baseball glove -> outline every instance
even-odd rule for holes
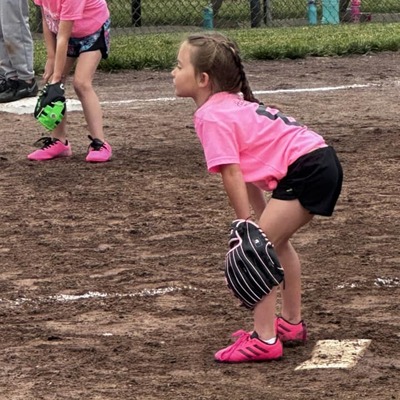
[[[34,112],[34,116],[39,122],[42,125],[49,130],[53,130],[62,120],[66,110],[66,103],[64,87],[63,83],[59,82],[60,83],[46,84],[40,93],[38,98]]]
[[[274,286],[278,286],[284,280],[284,273],[275,252],[272,244],[258,225],[252,221],[239,219],[232,222],[229,244],[230,250],[227,252],[225,260],[225,275],[227,286],[246,308],[252,309],[265,295],[268,295]]]

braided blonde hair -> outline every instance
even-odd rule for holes
[[[251,102],[261,103],[254,96],[247,79],[238,46],[235,42],[219,32],[192,34],[184,41],[194,48],[191,53],[191,61],[195,69],[196,73],[207,73],[210,78],[213,93],[225,91],[232,93],[242,92],[244,99]]]

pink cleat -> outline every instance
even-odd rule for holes
[[[35,142],[39,145],[41,145],[41,148],[31,153],[27,156],[29,160],[40,161],[50,160],[55,158],[64,157],[68,157],[72,155],[71,147],[68,141],[66,141],[66,144],[63,143],[58,139],[50,137],[44,137]]]
[[[278,360],[282,358],[283,352],[282,344],[278,337],[274,344],[268,344],[259,339],[256,332],[251,333],[240,330],[231,335],[233,337],[237,337],[237,340],[231,345],[217,352],[214,357],[217,362],[231,363],[254,362],[261,362],[265,361]]]
[[[307,328],[305,322],[301,321],[297,324],[292,324],[285,320],[284,318],[277,316],[275,320],[275,324],[277,335],[283,344],[290,346],[293,346],[301,344],[305,344],[307,337]]]
[[[110,160],[112,155],[112,149],[110,145],[106,142],[101,141],[100,139],[94,138],[94,139],[89,135],[91,142],[88,149],[88,153],[86,157],[86,162],[106,162]]]

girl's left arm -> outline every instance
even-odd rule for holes
[[[59,30],[57,36],[56,47],[55,60],[54,71],[51,82],[52,83],[60,82],[63,78],[63,74],[66,62],[67,57],[68,45],[69,40],[71,36],[74,21],[60,21],[59,26]]]
[[[238,219],[246,219],[250,217],[251,213],[249,199],[247,190],[239,164],[227,164],[220,166],[220,170],[225,190],[228,196],[231,205],[234,209]]]

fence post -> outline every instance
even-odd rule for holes
[[[135,27],[141,27],[142,23],[141,18],[141,0],[131,0],[131,7],[132,21],[132,25]]]
[[[263,5],[264,21],[265,25],[269,26],[272,25],[272,21],[271,4],[271,0],[263,0]]]
[[[211,1],[214,15],[215,16],[217,15],[221,6],[223,2],[223,0],[213,0]]]
[[[350,4],[350,0],[340,0],[339,7],[340,20],[343,22],[348,22],[351,20],[350,15],[350,13],[347,13],[347,9],[348,9]]]
[[[261,8],[259,0],[250,0],[250,10],[251,22],[251,26],[252,28],[257,27],[259,27],[262,19]]]

